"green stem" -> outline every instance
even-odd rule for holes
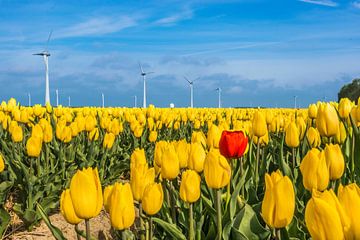
[[[126,237],[125,230],[122,230],[121,232],[121,236],[122,240],[126,240]]]
[[[189,240],[194,240],[195,235],[194,232],[194,228],[193,213],[193,204],[191,203],[189,203]]]
[[[243,165],[243,160],[244,160],[242,156],[240,159],[240,178],[242,177],[244,172]],[[241,187],[241,194],[245,199],[244,193],[245,195],[244,183]]]
[[[173,198],[175,197],[174,194],[171,194],[170,199],[171,212],[172,218],[173,223],[176,223],[176,210],[175,206],[176,204],[176,200]],[[173,189],[173,186],[171,181],[169,181],[169,188],[168,190],[169,196]]]
[[[260,139],[258,139],[257,146],[256,162],[255,175],[255,184],[256,190],[258,185],[259,180],[258,177],[259,179],[259,174],[258,170],[259,166],[260,150]]]
[[[90,240],[91,239],[90,230],[90,226],[89,219],[85,219],[86,231],[86,240]]]
[[[217,189],[216,192],[216,202],[217,220],[217,240],[221,240],[222,238],[222,222],[221,205],[221,189]]]
[[[352,140],[352,151],[351,166],[351,182],[354,182],[355,180],[355,136],[356,136],[353,131]]]
[[[152,240],[153,238],[153,223],[151,215],[149,218],[149,240]]]
[[[276,234],[276,238],[277,240],[281,240],[281,230],[279,229],[277,229],[275,230]]]
[[[149,240],[149,224],[148,220],[145,224],[145,239],[148,240]]]
[[[142,208],[142,203],[139,204],[139,209],[140,225],[140,239],[143,240],[145,239],[144,232],[144,222],[142,216],[143,213]]]
[[[292,161],[293,169],[293,173],[295,173],[296,161],[296,149],[294,148],[292,148]]]
[[[169,193],[166,181],[163,181],[163,187],[165,195],[165,197],[168,207],[171,208],[170,193]],[[169,215],[168,213],[167,215],[168,220],[171,224],[172,222],[173,224],[172,219]]]
[[[75,230],[77,238],[77,240],[81,240],[81,237],[78,232],[79,231],[78,226],[78,224],[75,225]]]

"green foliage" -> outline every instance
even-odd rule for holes
[[[348,98],[352,101],[358,102],[357,101],[360,96],[360,79],[354,79],[352,82],[352,83],[347,84],[342,87],[338,94],[338,100],[340,101],[341,98]]]

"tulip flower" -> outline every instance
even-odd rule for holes
[[[235,132],[227,131],[223,131],[220,139],[219,144],[220,153],[225,157],[229,159],[232,158],[240,158],[244,153],[247,147],[248,142],[248,138],[246,137],[242,131],[233,131]]]
[[[200,187],[201,179],[197,172],[192,170],[187,170],[182,173],[180,188],[179,193],[180,191],[180,196],[183,201],[190,203],[196,202],[199,199],[200,195]]]
[[[345,212],[338,200],[332,189],[322,193],[317,191],[313,191],[312,198],[308,202],[306,206],[305,213],[305,222],[311,236],[314,240],[337,239],[344,239],[347,232],[350,227],[350,219],[347,217]]]
[[[48,121],[44,126],[43,133],[43,141],[46,143],[48,143],[52,141],[53,137],[53,130],[51,125]]]
[[[288,147],[295,148],[299,146],[300,142],[300,135],[299,130],[295,122],[291,122],[287,128],[286,127],[285,136],[285,142]]]
[[[325,190],[327,188],[329,181],[329,170],[327,164],[326,165],[325,152],[320,152],[317,148],[313,148],[306,154],[300,165],[300,170],[302,174],[303,178],[303,184],[306,189],[310,191],[314,189],[321,191]]]
[[[143,198],[142,204],[144,212],[149,215],[154,215],[159,212],[162,206],[163,202],[163,192],[162,185],[159,183],[151,183],[145,188]]]
[[[121,184],[123,183],[115,183],[111,192],[110,199],[110,209],[109,207],[110,219],[111,225],[118,230],[122,230],[130,227],[134,223],[135,217],[135,208],[133,202],[133,196],[131,190],[130,183]]]
[[[335,139],[337,143],[342,144],[344,143],[347,137],[347,133],[344,125],[342,121],[341,121],[339,126],[339,130],[337,134],[336,133],[336,137]]]
[[[190,153],[188,161],[188,167],[193,170],[198,171],[196,172],[200,173],[203,171],[204,167],[204,163],[206,156],[206,155],[205,151],[203,147],[199,142],[194,142],[196,143],[191,143],[190,148]]]
[[[90,131],[88,133],[88,138],[90,141],[94,141],[98,140],[99,136],[99,129],[95,127],[96,128],[94,128]]]
[[[70,194],[70,190],[68,189],[67,189],[62,192],[60,200],[60,211],[66,221],[71,224],[75,225],[81,222],[82,220],[76,214],[74,210]]]
[[[114,185],[109,185],[105,187],[103,194],[103,204],[106,211],[109,212],[110,208],[110,196],[111,196]]]
[[[193,133],[192,131],[191,143],[193,143],[197,142],[201,144],[202,146],[206,147],[207,141],[205,136],[203,132],[201,131],[194,131]]]
[[[316,126],[321,136],[331,137],[336,135],[339,129],[339,121],[337,113],[334,107],[332,106],[328,103],[325,103],[321,104],[318,110],[316,121]]]
[[[296,125],[298,129],[299,133],[299,137],[301,141],[304,137],[306,130],[307,127],[305,122],[303,118],[300,116],[299,115],[296,119]]]
[[[225,157],[223,157],[220,153],[218,149],[212,148],[208,153],[205,160],[204,167],[204,173],[207,186],[211,188],[218,189],[223,187],[229,184],[230,179],[231,175],[231,169],[229,164]]]
[[[263,115],[263,113],[258,110],[259,111],[256,111],[253,117],[252,123],[252,127],[253,135],[257,137],[261,137],[267,134],[267,128],[266,121]]]
[[[35,124],[37,125],[34,125],[31,132],[31,136],[33,137],[37,137],[37,138],[41,139],[42,142],[44,136],[42,126],[41,128],[40,124]]]
[[[179,162],[178,157],[176,153],[173,145],[169,144],[164,150],[161,157],[161,174],[162,178],[170,180],[176,178],[180,171]]]
[[[0,173],[4,171],[5,167],[4,159],[2,154],[0,152]]]
[[[310,127],[307,132],[306,137],[308,141],[308,142],[312,148],[316,148],[320,146],[321,142],[320,134],[316,128]]]
[[[14,126],[11,132],[11,137],[13,142],[21,142],[23,139],[23,131],[21,127],[22,126],[17,125],[15,126]]]
[[[291,181],[287,176],[283,176],[281,172],[278,170],[270,175],[266,172],[265,179],[265,194],[263,199],[261,212],[263,218],[267,225],[273,228],[281,228],[285,227],[291,223],[294,214],[295,204],[295,196],[294,189],[293,185]]]
[[[314,119],[317,117],[318,108],[317,107],[315,104],[310,104],[308,108],[308,114],[309,118]]]
[[[111,149],[114,143],[115,139],[115,135],[112,133],[106,133],[104,137],[103,143],[103,147],[107,149]]]
[[[326,145],[325,150],[324,148],[326,162],[329,169],[329,176],[331,180],[335,180],[341,178],[342,174],[343,176],[345,166],[345,162],[340,146],[338,145],[328,144],[330,145]]]
[[[184,139],[177,142],[176,141],[175,148],[176,152],[178,156],[180,167],[181,168],[186,168],[188,165],[188,163],[190,155],[190,144],[185,141],[187,140]]]
[[[141,202],[143,195],[144,190],[146,186],[154,182],[155,176],[155,169],[153,168],[148,168],[146,163],[146,165],[138,165],[138,167],[131,167],[130,176],[130,183],[134,199],[140,202]]]
[[[342,98],[339,103],[338,110],[340,117],[344,119],[348,118],[352,109],[352,102],[347,98]]]
[[[149,135],[149,139],[148,137],[149,142],[155,142],[157,138],[158,134],[157,135],[157,131],[153,130],[155,131],[151,131]]]
[[[218,148],[219,148],[219,142],[222,135],[221,131],[218,126],[217,127],[214,123],[209,129],[207,135],[207,145],[210,149],[211,147]]]
[[[155,146],[154,155],[154,162],[157,166],[161,167],[162,155],[164,150],[167,146],[169,143],[165,141],[158,141],[160,142],[156,142]]]
[[[26,145],[27,155],[31,157],[38,157],[40,155],[42,147],[42,143],[40,139],[36,137],[30,137],[27,141]]]
[[[93,169],[91,167],[82,170],[78,170],[72,178],[70,184],[70,192],[72,201],[76,215],[80,218],[84,219],[88,219],[92,218],[96,216],[100,213],[101,208],[103,204],[103,196],[97,168]]]
[[[350,229],[345,233],[345,239],[352,239],[350,240],[360,239],[360,224],[359,220],[360,212],[360,189],[355,182],[344,187],[340,184],[338,191],[338,197],[339,201],[348,217],[351,223],[350,225]]]

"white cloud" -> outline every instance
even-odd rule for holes
[[[227,91],[227,93],[241,93],[243,90],[243,88],[239,86],[231,86]]]
[[[354,1],[352,4],[354,7],[360,9],[360,1]]]
[[[53,38],[65,38],[74,37],[91,36],[95,36],[107,34],[114,33],[133,26],[137,25],[136,21],[132,18],[124,16],[126,17],[115,18],[105,17],[101,17],[88,20],[84,22],[79,23],[72,26],[61,29],[55,32]]]
[[[331,7],[335,7],[339,5],[335,2],[331,0],[297,0],[299,1],[307,3],[319,5]]]
[[[161,18],[155,21],[154,24],[157,25],[173,25],[177,23],[178,22],[185,20],[191,19],[193,16],[193,11],[191,10],[187,10],[167,17]]]

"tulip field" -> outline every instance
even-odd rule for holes
[[[250,239],[360,239],[360,140],[360,97],[358,103],[342,98],[340,102],[320,102],[312,104],[307,109],[221,108],[157,108],[151,105],[147,108],[102,108],[92,107],[74,108],[35,105],[31,107],[20,106],[14,98],[0,105],[0,235],[10,238],[14,215],[20,218],[22,227],[30,231],[42,222],[46,224],[55,239],[66,239],[65,235],[56,224],[51,222],[49,216],[60,213],[68,224],[72,225],[78,239],[98,239],[92,235],[90,219],[97,217],[101,212],[110,220],[109,239],[198,239]]]

